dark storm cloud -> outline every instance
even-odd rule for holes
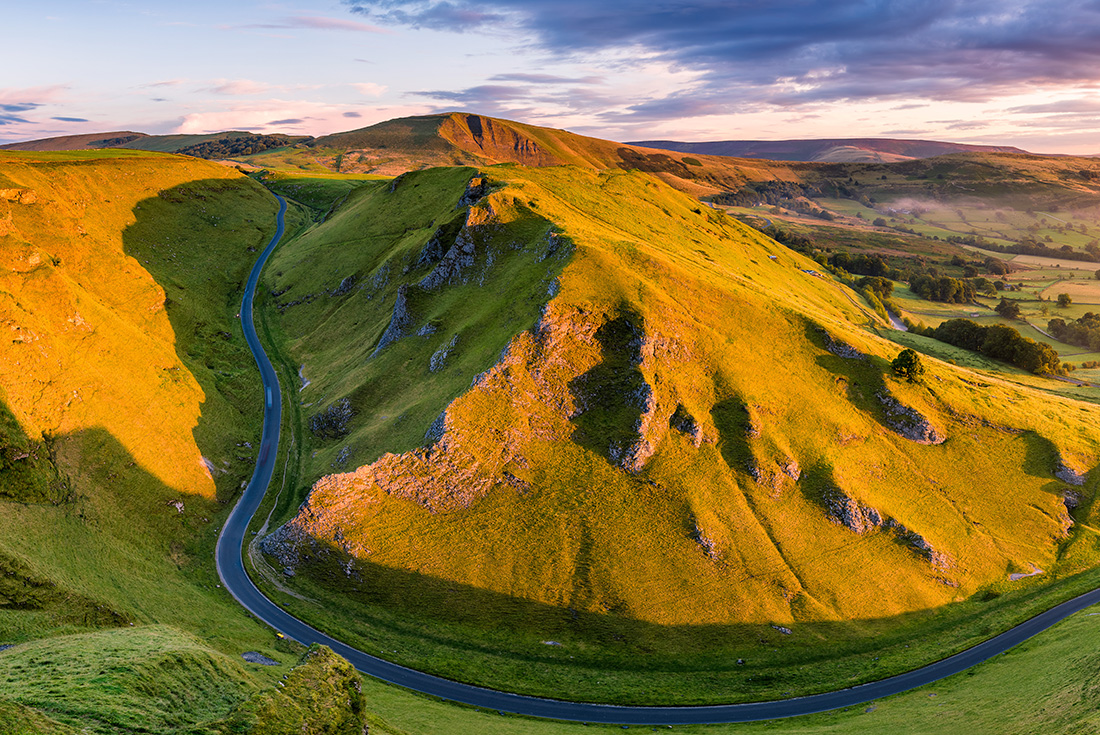
[[[841,100],[918,99],[980,101],[1035,85],[1072,84],[1096,79],[1100,62],[1100,1],[1066,0],[1054,5],[1045,0],[780,0],[765,2],[742,0],[522,0],[344,0],[356,12],[376,22],[457,31],[485,30],[521,33],[547,52],[570,57],[602,50],[640,47],[674,67],[702,73],[692,92],[703,99],[696,103],[675,95],[636,108],[639,118],[738,111],[747,103],[791,105]]]

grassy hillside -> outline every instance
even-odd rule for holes
[[[269,270],[273,335],[283,342],[303,433],[271,526],[285,519],[309,483],[319,477],[299,515],[266,543],[274,569],[298,570],[286,584],[323,605],[279,595],[297,613],[412,665],[460,678],[557,696],[628,701],[722,701],[838,686],[934,658],[1042,605],[1042,584],[1065,578],[1056,596],[1088,582],[1071,577],[1095,561],[1090,484],[1072,486],[1097,462],[1097,409],[933,360],[924,384],[900,382],[888,369],[899,348],[860,329],[877,321],[834,282],[810,272],[819,266],[642,174],[500,166],[423,172],[355,190],[334,215],[282,249]],[[876,671],[859,662],[867,650],[891,649]],[[1033,563],[1047,576],[1010,584],[1009,574],[1031,571]]]
[[[1100,732],[1095,708],[1099,697],[1094,672],[1100,660],[1094,645],[1098,616],[1089,609],[1027,643],[965,673],[904,694],[839,711],[792,719],[759,723],[700,726],[678,726],[666,731],[694,735],[754,735],[758,733],[779,733],[785,735],[880,735],[885,732],[909,735],[1082,735]],[[368,682],[365,691],[380,722],[389,728],[381,731],[413,735],[447,735],[458,732],[476,732],[488,735],[572,735],[623,732],[619,727],[546,722],[451,706],[406,693],[396,688]],[[631,727],[630,731],[650,731],[643,727]]]
[[[275,686],[258,674],[264,667],[212,649],[196,637],[167,626],[152,625],[35,640],[0,653],[0,684],[4,691],[0,707],[0,724],[6,732],[85,732],[102,733],[139,732],[204,734],[241,733],[314,733],[362,735],[365,713],[360,677],[349,665],[326,648],[310,649]]]
[[[196,159],[142,152],[92,151],[80,153],[0,153],[0,324],[10,337],[0,344],[0,639],[3,673],[0,731],[52,731],[48,718],[93,731],[187,732],[199,720],[228,716],[231,708],[287,671],[297,652],[247,615],[220,586],[213,565],[213,542],[221,517],[251,471],[260,423],[260,383],[236,318],[242,283],[258,251],[273,233],[276,202],[262,187],[233,170]],[[276,660],[274,668],[245,664],[239,655],[251,649]]]
[[[118,147],[123,144],[136,142],[143,138],[151,137],[144,133],[129,131],[109,132],[57,137],[0,145],[0,150],[21,151],[63,151],[112,147]]]

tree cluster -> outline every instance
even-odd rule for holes
[[[861,289],[869,290],[880,298],[890,298],[892,294],[894,285],[890,279],[877,276],[866,276],[857,281],[857,286]]]
[[[798,182],[776,181],[763,181],[745,185],[738,192],[724,192],[714,196],[713,201],[718,204],[728,206],[743,206],[752,207],[764,204],[789,206],[795,200],[802,198],[818,197],[822,196],[821,190],[816,186]]]
[[[218,159],[249,155],[288,145],[291,141],[286,135],[242,135],[244,136],[228,137],[196,144],[179,150],[178,153],[206,159]]]
[[[1036,374],[1061,373],[1061,362],[1056,351],[1049,345],[1024,337],[1011,327],[1000,324],[985,326],[968,319],[953,319],[944,322],[935,328],[925,328],[923,334],[955,346],[977,352],[994,359],[1003,361]]]
[[[1063,342],[1087,348],[1091,351],[1100,351],[1100,314],[1088,312],[1078,319],[1067,322],[1060,318],[1056,318],[1049,321],[1047,331],[1055,338]]]
[[[911,290],[917,295],[927,300],[949,303],[973,303],[976,292],[975,285],[970,281],[944,276],[938,277],[927,275],[919,275],[912,278],[909,285]]]
[[[1002,298],[1000,302],[994,309],[1000,316],[1009,319],[1019,319],[1021,311],[1019,304],[1014,300]]]
[[[901,274],[897,269],[891,268],[881,256],[874,254],[869,255],[861,253],[851,254],[844,251],[833,253],[829,258],[829,264],[835,267],[856,275],[869,276],[892,279],[898,279]]]

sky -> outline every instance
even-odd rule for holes
[[[1041,153],[1100,154],[1100,0],[534,0],[304,0],[300,2],[50,0],[8,4],[3,13],[4,60],[0,77],[0,142],[125,129],[156,134],[241,130],[313,135],[351,130],[393,118],[454,110],[473,112],[615,140],[767,140],[797,138],[889,137],[1010,145]]]

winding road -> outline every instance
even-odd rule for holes
[[[1065,602],[981,644],[943,660],[903,674],[843,690],[783,700],[723,705],[678,707],[621,706],[573,702],[518,695],[456,682],[406,668],[357,650],[308,626],[263,596],[245,572],[242,551],[248,524],[262,501],[274,469],[282,418],[278,377],[257,336],[253,318],[253,298],[262,268],[283,234],[286,203],[281,197],[276,233],[255,264],[247,281],[241,311],[242,328],[261,373],[266,398],[261,446],[253,476],[218,537],[215,555],[217,570],[225,587],[250,613],[283,634],[305,645],[316,643],[327,645],[365,674],[428,695],[490,710],[551,719],[623,725],[651,725],[713,724],[785,718],[858,705],[925,685],[962,671],[1002,653],[1073,614],[1100,601],[1100,588]]]

